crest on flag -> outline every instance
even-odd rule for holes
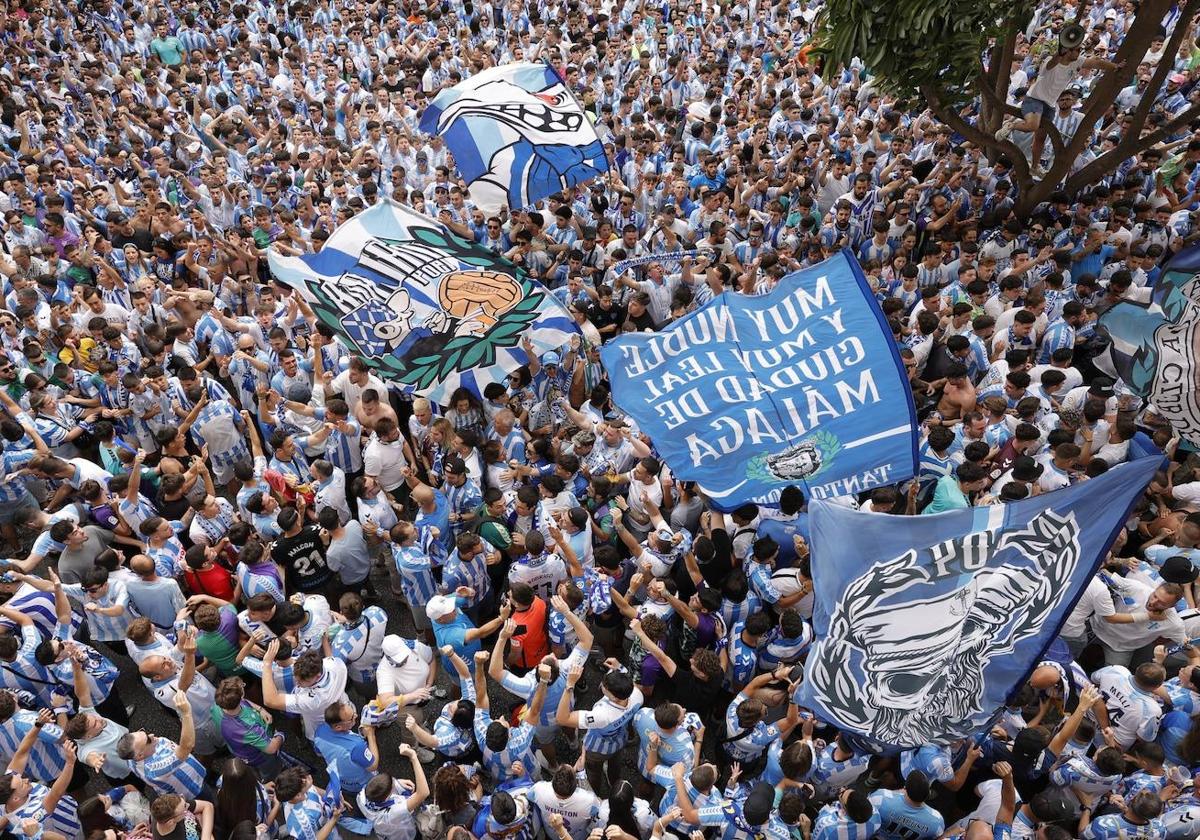
[[[1110,339],[1110,343],[1095,361],[1097,367],[1117,378],[1134,393],[1151,401],[1158,415],[1167,420],[1178,434],[1194,445],[1200,445],[1200,284],[1200,247],[1193,247],[1180,252],[1168,262],[1155,285],[1151,303],[1120,300],[1101,315],[1097,324],[1098,331]]]
[[[555,70],[546,64],[520,63],[489,68],[440,93],[420,116],[420,131],[442,136],[469,188],[471,199],[488,214],[498,212],[502,206],[520,210],[542,199],[607,172],[608,158],[592,123]]]
[[[271,251],[270,262],[273,275],[305,296],[318,317],[381,377],[402,384],[409,392],[442,400],[460,385],[479,390],[527,361],[520,341],[528,333],[538,353],[561,347],[576,329],[568,313],[541,285],[531,280],[520,268],[477,245],[459,238],[443,226],[391,202],[384,201],[338,228],[319,253],[302,257],[282,257]]]

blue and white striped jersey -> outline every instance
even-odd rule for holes
[[[387,617],[381,607],[373,605],[366,608],[357,622],[352,625],[343,625],[341,630],[334,636],[331,645],[333,654],[347,663],[350,678],[357,682],[371,682],[382,656],[382,642],[386,632]]]
[[[24,772],[31,778],[51,785],[66,765],[66,757],[62,749],[63,730],[55,724],[47,724],[39,731]],[[11,761],[23,739],[35,725],[38,716],[35,712],[18,708],[14,715],[0,725],[0,752],[6,764]]]
[[[602,697],[591,710],[578,712],[578,728],[584,730],[583,745],[586,751],[600,755],[613,755],[622,749],[627,741],[627,727],[643,704],[644,700],[642,693],[635,687],[630,697],[623,706],[606,697]]]
[[[34,783],[25,802],[11,811],[4,807],[0,809],[0,813],[10,818],[10,825],[16,826],[26,819],[31,819],[42,824],[44,829],[60,833],[69,840],[82,836],[82,826],[77,815],[78,804],[74,798],[65,795],[60,798],[53,812],[47,815],[44,805],[50,790],[48,786]]]
[[[525,723],[510,728],[508,741],[504,749],[497,751],[492,750],[485,744],[485,736],[492,719],[487,710],[476,708],[474,723],[474,732],[481,749],[483,758],[482,765],[498,783],[511,778],[514,763],[520,760],[527,773],[534,767],[533,758],[535,731],[531,724]]]
[[[158,793],[175,793],[189,800],[194,798],[202,791],[205,774],[204,767],[194,755],[189,755],[186,759],[180,760],[176,753],[178,746],[174,741],[161,737],[154,737],[153,753],[144,760],[134,762],[134,771]]]
[[[434,722],[433,735],[438,741],[437,750],[451,758],[460,756],[471,750],[475,743],[473,723],[470,729],[460,729],[451,722],[451,715],[447,704]],[[459,681],[462,698],[474,703],[477,697],[472,677],[466,676]]]

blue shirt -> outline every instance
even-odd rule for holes
[[[880,826],[876,836],[885,840],[931,840],[941,835],[945,828],[944,820],[940,814],[925,804],[914,806],[908,802],[903,791],[878,790],[870,795],[870,800],[875,808],[879,820]]]

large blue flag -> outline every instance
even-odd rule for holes
[[[928,744],[946,744],[979,732],[1041,657],[1087,585],[1163,458],[1156,452],[1115,467],[1100,476],[1051,493],[1004,505],[987,506],[917,517],[864,513],[819,500],[810,505],[815,644],[810,652],[795,702],[880,749],[906,749]]]
[[[1098,367],[1119,378],[1134,393],[1149,400],[1158,414],[1169,422],[1177,433],[1196,447],[1200,447],[1200,245],[1180,252],[1167,263],[1154,288],[1152,300],[1144,303],[1122,300],[1104,312],[1097,323],[1099,331],[1110,339],[1111,345],[1095,360]]]
[[[488,214],[497,213],[502,206],[523,210],[538,201],[605,173],[608,169],[607,155],[591,121],[554,69],[545,64],[518,63],[489,68],[438,94],[421,116],[419,127],[422,132],[441,135],[453,154],[457,168],[469,186],[470,199]]]
[[[465,387],[476,393],[528,361],[521,341],[528,337],[536,354],[559,349],[579,330],[568,312],[547,290],[515,265],[479,245],[460,238],[443,225],[387,199],[339,226],[318,254],[287,258],[272,250],[268,255],[272,275],[304,296],[320,319],[381,378],[398,383],[403,389],[444,404],[456,388]]]
[[[629,333],[602,347],[601,356],[612,382],[614,403],[634,418],[679,479],[697,481],[718,508],[729,510],[745,502],[776,503],[781,488],[795,483],[817,499],[850,494],[913,477],[916,463],[916,421],[911,391],[894,341],[856,260],[845,250],[819,265],[786,275],[768,295],[750,296],[727,292],[658,333]]]

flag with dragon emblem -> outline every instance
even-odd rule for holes
[[[468,186],[472,201],[487,213],[497,213],[503,205],[513,209],[524,209],[549,196],[604,174],[609,166],[603,145],[588,117],[555,70],[546,64],[517,63],[489,68],[438,94],[421,116],[419,127],[423,133],[441,135],[453,156],[458,169]]]
[[[568,312],[548,291],[517,266],[474,243],[462,239],[440,224],[391,201],[383,201],[338,227],[319,253],[297,257],[268,254],[272,275],[304,296],[320,319],[381,378],[398,384],[408,392],[442,403],[460,386],[480,394],[488,383],[504,381],[506,374],[528,362],[521,340],[528,336],[536,353],[561,349],[578,330]]]
[[[1168,262],[1154,287],[1152,300],[1148,303],[1122,300],[1105,311],[1098,320],[1097,329],[1112,342],[1095,361],[1097,367],[1120,380],[1133,393],[1150,401],[1158,415],[1169,421],[1175,432],[1200,448],[1200,249],[1199,245],[1180,252]]]

